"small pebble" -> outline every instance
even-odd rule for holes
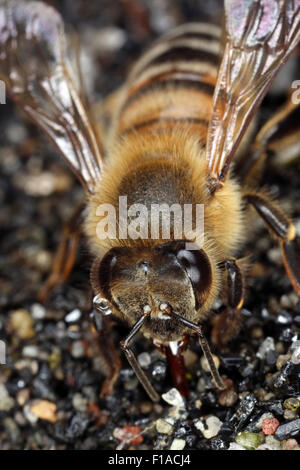
[[[115,428],[113,432],[114,437],[122,442],[126,441],[130,444],[134,445],[138,445],[142,443],[143,441],[143,436],[139,434],[143,431],[142,430],[139,426],[135,426],[127,425],[122,428]]]
[[[279,422],[276,418],[264,418],[262,422],[262,432],[266,435],[273,435],[278,427],[280,423]]]
[[[173,426],[169,423],[163,419],[158,419],[156,422],[156,428],[158,432],[163,434],[172,435],[173,431]]]
[[[297,441],[298,440],[292,439],[288,439],[285,444],[285,449],[288,450],[293,450],[297,448],[298,449],[299,449],[299,445]]]
[[[20,309],[15,311],[11,314],[10,323],[11,328],[13,329],[18,337],[22,339],[27,339],[32,338],[35,334],[33,327],[34,323],[33,319],[28,311],[24,309]]]
[[[247,393],[242,399],[239,406],[236,411],[231,417],[229,421],[230,425],[234,427],[234,429],[240,429],[242,425],[248,418],[252,413],[254,409],[257,402],[257,399],[251,394]]]
[[[184,362],[187,369],[188,369],[196,363],[199,359],[199,355],[189,349],[188,349],[183,352]]]
[[[13,442],[17,442],[20,439],[21,435],[19,428],[14,420],[10,417],[6,417],[3,421],[3,425],[7,434]]]
[[[23,407],[27,401],[28,401],[30,396],[30,392],[29,388],[24,388],[18,392],[17,397],[16,397],[18,405]]]
[[[138,361],[141,367],[144,368],[148,368],[151,363],[151,358],[150,354],[144,352],[138,355]]]
[[[75,393],[72,398],[72,403],[74,408],[79,411],[84,412],[86,411],[88,405],[88,401],[83,395],[79,393]]]
[[[0,383],[0,411],[8,411],[14,407],[15,402],[13,398],[9,396],[9,394],[5,386],[5,385]]]
[[[257,357],[263,360],[267,358],[269,352],[271,351],[275,351],[275,346],[274,339],[271,337],[267,337],[260,346],[258,351],[256,354]]]
[[[246,450],[245,447],[244,447],[241,445],[234,442],[231,442],[229,446],[228,450],[238,450],[238,451],[242,450]]]
[[[279,264],[281,261],[281,252],[279,248],[277,247],[275,247],[268,250],[267,255],[270,261],[274,263],[275,264]]]
[[[124,388],[129,391],[134,390],[138,385],[138,379],[135,377],[131,378],[133,379],[128,379],[124,384]]]
[[[265,437],[265,444],[269,446],[270,450],[280,450],[281,446],[281,444],[279,440],[274,437],[274,435],[268,435],[266,436]]]
[[[33,345],[27,345],[23,347],[22,351],[22,355],[23,357],[32,358],[37,358],[39,355],[39,350],[37,346]]]
[[[283,424],[278,427],[275,433],[276,437],[280,440],[286,439],[296,434],[300,431],[300,419],[297,419]]]
[[[300,341],[294,341],[290,349],[291,349],[291,361],[292,363],[297,365],[300,364]]]
[[[80,358],[84,356],[85,352],[85,349],[82,341],[78,340],[73,342],[71,348],[71,353],[72,357],[76,358]]]
[[[276,319],[276,323],[283,325],[288,325],[292,323],[293,319],[291,315],[286,311],[284,310],[280,310],[277,315]]]
[[[202,420],[198,420],[194,422],[195,427],[201,432],[206,439],[210,439],[213,437],[217,436],[221,428],[223,423],[215,416],[211,416],[206,419],[205,424],[204,424]]]
[[[299,399],[294,397],[289,397],[291,398],[286,399],[283,404],[285,408],[292,411],[297,412],[300,407],[300,401]]]
[[[181,408],[185,408],[185,403],[181,395],[177,389],[175,388],[171,388],[167,393],[163,394],[162,395],[163,400],[167,402],[169,404],[176,407]]]
[[[61,351],[58,349],[60,348],[54,348],[52,352],[50,354],[48,359],[48,363],[51,370],[51,371],[55,371],[59,366],[61,362],[62,357],[61,355]]]
[[[282,295],[280,299],[280,304],[282,308],[290,308],[292,307],[292,303],[290,297],[286,295]]]
[[[35,425],[39,419],[38,416],[31,411],[31,404],[27,402],[23,409],[24,415],[27,420],[30,424]]]
[[[31,312],[32,318],[34,318],[36,320],[40,320],[44,318],[45,318],[46,312],[46,310],[44,306],[40,304],[36,303],[32,305],[30,310]]]
[[[284,343],[280,341],[278,341],[275,346],[275,348],[276,352],[280,355],[284,354],[285,350]]]
[[[289,409],[285,409],[283,414],[284,418],[288,421],[295,420],[293,419],[297,418],[297,414],[293,411]]]
[[[247,432],[240,432],[236,437],[236,442],[241,445],[248,450],[253,450],[255,449],[264,442],[264,437],[262,434]]]
[[[81,317],[81,311],[79,309],[75,309],[73,310],[65,316],[65,321],[68,323],[73,323],[79,321],[79,320]]]
[[[251,336],[256,339],[259,339],[263,337],[264,333],[263,334],[263,329],[260,327],[254,327],[251,332]]]
[[[290,355],[288,354],[286,355],[279,355],[276,362],[276,366],[277,370],[281,370],[284,365],[285,365],[290,358]]]
[[[234,405],[237,401],[238,400],[238,396],[236,392],[232,389],[228,389],[226,390],[225,390],[220,393],[218,401],[220,405],[226,407],[230,407]]]
[[[146,414],[145,415],[150,413],[151,412],[153,408],[153,404],[150,402],[142,402],[140,406],[140,410],[142,414]]]
[[[57,405],[47,400],[33,400],[30,404],[30,409],[31,413],[37,417],[37,418],[54,423],[57,421],[56,413]]]
[[[170,447],[170,450],[183,450],[185,448],[186,442],[185,440],[181,439],[175,438],[172,443]]]

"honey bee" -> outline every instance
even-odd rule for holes
[[[276,202],[258,188],[255,176],[264,163],[268,141],[281,119],[291,114],[296,106],[289,102],[261,128],[255,140],[252,136],[253,117],[277,73],[295,49],[300,39],[300,0],[224,0],[225,31],[214,25],[203,23],[192,23],[179,26],[155,42],[133,67],[124,85],[103,103],[100,123],[95,124],[80,84],[80,72],[72,70],[67,52],[63,21],[56,10],[42,2],[7,0],[0,3],[0,72],[11,97],[52,142],[79,179],[86,193],[86,213],[83,224],[91,252],[95,258],[91,270],[91,282],[94,293],[94,319],[97,330],[101,330],[102,317],[113,314],[128,324],[132,329],[121,345],[140,382],[153,401],[160,398],[136,359],[130,346],[139,330],[168,356],[175,382],[182,394],[187,393],[181,353],[188,337],[193,332],[197,335],[217,388],[225,388],[202,330],[202,324],[208,317],[215,300],[227,291],[227,306],[213,327],[212,340],[217,347],[228,342],[238,329],[244,297],[244,276],[241,262],[234,258],[247,238],[247,206],[253,206],[281,246],[285,268],[296,291],[300,293],[300,243],[293,223]],[[160,229],[157,237],[142,237],[143,230],[149,227],[149,218],[139,218],[139,237],[120,236],[120,197],[125,197],[128,205],[159,211],[162,204],[169,206],[200,205],[204,206],[204,236],[194,230],[192,235],[177,237],[176,216],[172,217],[169,236],[165,237]],[[105,215],[98,208],[114,207],[117,222],[117,236],[99,237],[98,228]],[[60,253],[50,285],[65,276],[73,264]],[[243,171],[239,174],[232,162],[235,157]],[[130,224],[134,218],[127,213],[125,223]],[[79,224],[78,213],[72,222]],[[115,381],[118,366],[110,381]]]

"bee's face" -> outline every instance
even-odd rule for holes
[[[172,317],[172,311],[193,322],[197,322],[201,305],[209,293],[211,285],[211,268],[209,260],[202,250],[191,251],[185,250],[185,242],[173,242],[153,248],[130,249],[126,248],[116,248],[109,251],[102,260],[95,263],[92,272],[92,283],[96,292],[106,299],[112,305],[112,309],[132,326],[141,316],[146,309],[150,312],[143,330],[145,335],[162,342],[179,340],[185,333],[185,327]]]

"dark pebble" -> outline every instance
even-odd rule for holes
[[[294,324],[298,327],[300,327],[300,315],[298,315],[294,317]],[[300,301],[299,304],[300,306]]]
[[[267,402],[267,409],[271,412],[273,413],[281,416],[283,414],[284,410],[283,411],[282,401],[280,400],[277,401]]]
[[[284,342],[289,343],[293,340],[291,339],[298,333],[292,328],[285,328],[281,333],[279,337],[279,340]]]
[[[167,367],[166,363],[160,360],[158,361],[157,361],[153,364],[152,373],[152,377],[159,380],[164,378],[166,374],[166,371]]]
[[[219,357],[225,367],[240,367],[244,364],[245,360],[241,356],[227,355],[220,355]]]
[[[297,419],[281,425],[276,429],[275,435],[279,440],[283,440],[294,436],[300,432],[300,419]]]
[[[285,385],[286,382],[288,377],[292,372],[295,367],[295,366],[289,359],[287,362],[282,368],[274,381],[274,388],[280,388]]]
[[[33,381],[33,393],[36,397],[50,400],[51,401],[55,400],[55,394],[51,386],[45,381],[40,377],[36,377]]]
[[[275,350],[272,350],[267,353],[266,361],[267,365],[271,366],[276,364],[277,359],[278,355]]]
[[[76,413],[78,414],[73,415],[65,431],[66,438],[69,440],[73,440],[78,438],[83,435],[87,428],[89,423],[89,418],[84,415],[80,413]]]
[[[253,411],[257,402],[256,398],[251,394],[250,394],[243,398],[243,399],[240,404],[240,405],[237,410],[234,414],[230,419],[229,421],[230,425],[234,427],[237,432],[246,421],[249,417]]]
[[[276,317],[276,323],[282,325],[289,325],[292,323],[293,319],[293,317],[285,310],[279,310]]]
[[[187,436],[186,435],[185,439],[187,446],[193,449],[197,440],[197,436],[193,434],[191,434]]]
[[[214,450],[226,450],[228,447],[228,443],[221,438],[220,437],[216,437],[216,438],[211,439],[211,449]]]

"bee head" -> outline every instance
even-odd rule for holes
[[[186,250],[186,241],[174,241],[153,247],[130,248],[124,247],[113,248],[106,253],[102,259],[96,260],[92,268],[91,279],[92,286],[100,302],[103,313],[114,313],[125,320],[131,327],[140,317],[142,312],[150,314],[143,330],[145,335],[163,342],[176,340],[183,336],[185,328],[171,315],[173,311],[190,321],[195,322],[199,321],[199,313],[205,309],[212,285],[212,270],[209,258],[202,249]]]

